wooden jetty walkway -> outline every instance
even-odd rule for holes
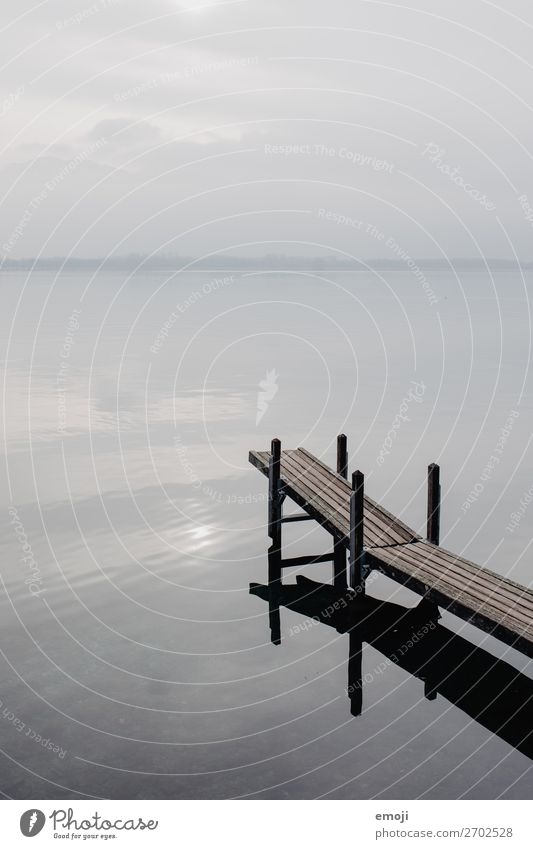
[[[340,590],[348,585],[357,593],[365,595],[365,578],[374,568],[418,593],[435,606],[443,608],[481,628],[527,655],[533,658],[533,591],[439,547],[440,503],[439,467],[432,463],[428,469],[428,496],[427,535],[425,539],[364,494],[364,475],[359,471],[353,472],[351,484],[347,480],[348,463],[346,437],[341,434],[337,440],[337,467],[335,472],[303,448],[281,451],[281,441],[273,439],[270,451],[250,451],[249,461],[269,478],[269,503],[268,530],[272,543],[269,549],[269,587],[281,587],[282,569],[330,561],[333,565],[333,585]],[[282,527],[286,522],[316,520],[333,538],[332,550],[322,555],[282,558]],[[287,496],[303,509],[303,514],[283,516],[283,501]],[[279,642],[275,618],[275,605],[270,613],[274,642]],[[349,569],[346,577],[346,557],[347,551]]]

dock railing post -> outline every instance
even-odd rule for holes
[[[365,590],[363,572],[364,536],[364,474],[358,470],[352,474],[352,491],[350,497],[350,519],[349,542],[349,552],[350,586],[358,593],[363,595]]]
[[[282,571],[281,560],[281,525],[282,511],[280,493],[281,450],[281,441],[276,438],[271,441],[271,453],[269,463],[268,527],[268,533],[273,542],[268,551],[269,616],[269,621],[271,633],[271,642],[278,646],[281,642],[281,635],[279,601]]]
[[[268,506],[268,533],[275,546],[281,549],[281,517],[282,513],[280,499],[280,491],[281,445],[280,439],[274,438],[271,443],[271,453],[269,463],[269,483]]]
[[[427,511],[427,540],[435,545],[439,545],[440,533],[440,502],[441,498],[440,475],[440,468],[438,464],[433,463],[428,466],[428,488]]]
[[[345,547],[342,543],[342,538],[338,536],[334,536],[333,584],[341,590],[345,590],[347,586],[346,571],[346,551]],[[348,461],[347,444],[347,438],[345,434],[340,434],[337,438],[337,473],[347,480]]]
[[[348,475],[348,463],[347,442],[347,438],[345,434],[340,434],[337,438],[337,473],[347,480]]]

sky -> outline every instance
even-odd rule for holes
[[[533,259],[533,57],[533,10],[527,0],[506,0],[505,4],[485,0],[377,1],[179,0],[89,0],[34,2],[6,0],[0,11],[0,123],[0,255],[6,258],[65,256],[104,257],[133,253],[205,256],[220,253],[249,256],[271,253],[393,259],[399,256]]]

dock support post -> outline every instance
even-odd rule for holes
[[[333,583],[339,590],[345,590],[347,586],[346,569],[346,550],[339,536],[334,536]],[[347,446],[347,438],[345,434],[340,434],[337,438],[337,473],[347,480],[348,459]]]
[[[362,676],[362,640],[359,628],[356,626],[351,629],[349,633],[348,685],[348,694],[350,701],[350,711],[352,716],[359,716],[362,712],[363,685]]]
[[[281,635],[279,601],[282,571],[281,554],[281,544],[282,512],[280,490],[281,441],[275,438],[271,443],[271,454],[269,462],[268,528],[268,533],[273,542],[268,551],[269,617],[269,622],[271,634],[271,640],[274,645],[281,645]]]
[[[440,468],[437,464],[433,463],[428,466],[428,492],[427,515],[427,540],[438,546],[440,537],[440,501],[441,497],[440,476]]]
[[[337,438],[337,473],[347,480],[348,475],[348,463],[347,442],[347,438],[345,434],[340,434]]]
[[[363,573],[364,533],[364,474],[358,470],[352,474],[352,491],[350,497],[350,516],[349,549],[350,585],[358,594],[364,595],[365,589]]]
[[[273,545],[281,549],[281,522],[282,514],[280,494],[281,443],[279,439],[274,438],[271,443],[271,453],[269,463],[269,483],[268,506],[268,533],[273,542]]]

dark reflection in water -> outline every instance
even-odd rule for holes
[[[407,608],[369,596],[359,597],[349,592],[342,594],[333,585],[321,584],[299,575],[295,584],[282,586],[275,591],[275,597],[267,585],[250,584],[250,592],[269,603],[273,643],[280,644],[279,605],[284,606],[349,636],[347,690],[352,715],[361,714],[365,679],[382,673],[387,663],[393,663],[423,681],[425,697],[433,701],[439,694],[458,707],[474,720],[528,757],[533,759],[533,723],[531,717],[533,702],[533,681],[508,664],[438,623],[440,616],[436,607],[423,599],[416,608]],[[372,672],[362,675],[362,655],[364,641],[378,650],[387,659]]]

